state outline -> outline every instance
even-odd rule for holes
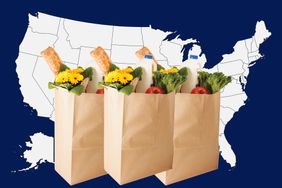
[[[82,47],[95,48],[96,48],[100,45],[94,46],[96,47],[92,46],[81,45],[77,48],[75,48],[71,45],[70,41],[71,40],[67,38],[69,38],[69,34],[66,28],[65,29],[65,24],[63,21],[63,27],[65,31],[67,34],[66,42],[67,40],[72,49],[77,49]],[[115,26],[109,25],[105,25],[106,26],[111,26],[112,28]],[[64,21],[69,19],[62,18]],[[111,50],[113,49],[109,49],[103,48],[106,50]],[[94,23],[89,23],[90,24],[96,24]],[[84,23],[88,23],[88,22],[82,22]],[[100,25],[104,25],[104,24],[98,24]],[[76,22],[80,22],[82,21],[78,21]],[[112,31],[112,35],[113,37],[113,33]],[[112,41],[111,42],[112,44]]]

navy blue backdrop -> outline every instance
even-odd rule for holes
[[[18,145],[23,143],[29,136],[40,131],[47,135],[53,135],[52,122],[46,118],[37,117],[37,113],[23,103],[23,98],[20,92],[15,61],[18,55],[19,47],[28,26],[28,13],[41,12],[61,17],[88,22],[116,25],[135,26],[146,26],[150,25],[163,30],[177,31],[183,39],[194,37],[199,40],[208,60],[207,67],[211,67],[220,61],[222,54],[231,53],[236,41],[251,37],[254,33],[256,21],[264,20],[268,29],[272,32],[272,36],[262,45],[260,51],[266,56],[251,69],[246,90],[248,96],[247,105],[241,108],[226,128],[225,133],[237,157],[237,166],[230,170],[229,166],[221,157],[219,170],[172,185],[171,187],[230,187],[249,186],[264,187],[281,185],[281,146],[281,81],[281,55],[280,46],[282,41],[280,28],[282,15],[278,4],[270,1],[259,2],[233,1],[220,2],[216,1],[201,2],[197,1],[147,1],[107,1],[97,2],[93,0],[88,2],[82,1],[69,2],[41,1],[34,2],[26,0],[17,2],[1,3],[1,71],[1,151],[1,188],[5,185],[9,187],[69,187],[55,172],[52,164],[40,164],[39,169],[20,173],[11,173],[11,170],[20,168],[25,165],[24,160],[19,158],[20,153]],[[77,187],[119,187],[108,175],[76,186]],[[128,184],[123,187],[164,187],[156,178],[150,177],[143,180]]]

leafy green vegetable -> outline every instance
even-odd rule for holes
[[[81,74],[85,77],[83,78],[89,78],[90,82],[92,80],[93,72],[93,71],[92,67],[90,67],[86,68]]]
[[[211,94],[215,93],[219,91],[229,83],[231,82],[231,78],[230,76],[226,76],[221,72],[209,73],[204,71],[200,71],[199,73],[198,71],[198,86],[200,86],[206,88]]]
[[[142,67],[136,67],[138,68],[134,69],[132,73],[134,79],[135,78],[139,78],[139,80],[142,80]]]
[[[72,84],[68,83],[61,83],[59,84],[55,84],[58,86],[64,88],[68,90],[71,90],[74,86]]]
[[[80,94],[81,96],[81,94],[84,90],[84,86],[82,85],[78,85],[74,87],[69,91],[79,96]]]
[[[184,67],[182,68],[177,72],[182,76],[187,77],[188,75],[188,68],[186,67]]]
[[[108,72],[114,71],[115,70],[120,68],[114,64],[110,64],[109,71]]]
[[[127,95],[130,95],[132,93],[133,89],[133,85],[127,85],[125,86],[118,91],[122,93],[123,93]]]
[[[53,89],[57,87],[58,86],[54,84],[56,83],[48,82],[48,89]]]
[[[58,72],[66,71],[64,70],[69,69],[69,67],[67,65],[63,64],[61,64],[60,67],[60,71]]]
[[[123,87],[123,85],[119,83],[105,83],[105,85],[116,89],[119,90]]]
[[[181,69],[181,72],[177,72],[167,73],[156,71],[153,75],[153,84],[161,88],[166,92],[164,93],[169,93],[173,91],[179,92],[178,91],[180,90],[180,86],[187,80],[188,71],[186,67]]]
[[[158,64],[157,65],[157,71],[159,71],[163,69],[164,69],[164,67]]]
[[[98,87],[97,85],[98,89],[102,89],[104,87],[104,83],[102,82],[98,82]]]

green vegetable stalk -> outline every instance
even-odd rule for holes
[[[174,67],[170,69],[166,70],[162,67],[159,64],[158,67],[158,71],[155,71],[153,74],[153,82],[154,86],[157,86],[163,89],[165,93],[169,93],[173,91],[179,92],[180,90],[181,85],[186,81],[188,73],[188,69],[185,67],[179,70],[175,67]]]
[[[231,78],[230,76],[226,76],[221,72],[209,73],[204,71],[200,71],[199,73],[198,71],[198,85],[196,86],[200,86],[206,88],[210,93],[211,94],[215,93],[219,91],[229,83],[231,82]]]

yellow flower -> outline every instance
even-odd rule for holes
[[[131,67],[127,67],[129,68],[118,70],[120,69],[117,69],[113,71],[108,73],[105,78],[105,82],[112,83],[116,82],[120,82],[120,83],[125,85],[126,84],[133,79],[133,75],[129,73],[133,72],[133,69]]]
[[[133,76],[131,74],[127,73],[123,73],[119,75],[119,82],[122,84],[126,84],[133,79]]]
[[[78,73],[70,73],[69,75],[69,79],[70,83],[75,85],[76,84],[77,84],[84,79],[83,75],[82,75]]]
[[[112,82],[117,82],[118,80],[118,74],[119,74],[116,70],[111,72],[110,72],[106,75],[105,80],[105,82],[114,83]]]
[[[123,71],[127,73],[132,73],[133,71],[134,70],[130,67],[128,67],[122,70]]]
[[[55,82],[60,83],[65,83],[69,81],[69,76],[67,71],[62,71],[64,72],[60,72],[57,76],[55,80]]]
[[[83,68],[79,67],[75,69],[74,68],[73,72],[77,73],[81,73],[85,70]]]
[[[179,70],[175,67],[174,67],[170,69],[161,69],[160,72],[167,73],[177,73]]]
[[[74,73],[81,73],[85,70],[83,68],[79,67],[77,68],[72,70],[68,69],[66,71],[71,74]]]

